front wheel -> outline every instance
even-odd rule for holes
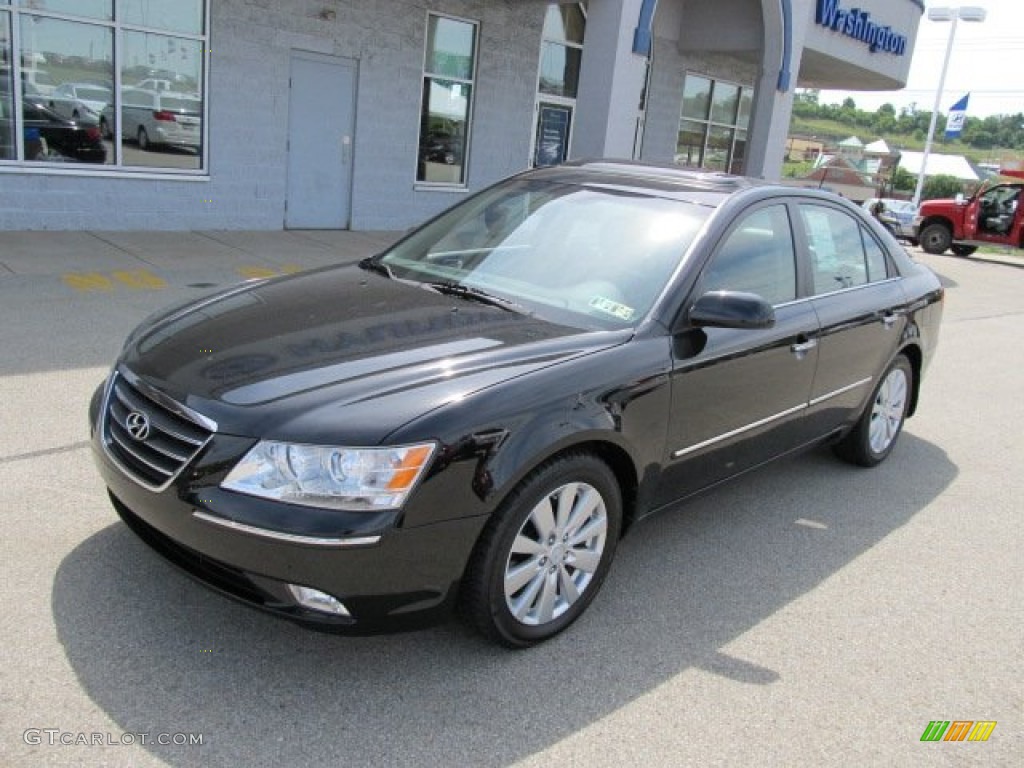
[[[853,429],[833,448],[839,457],[854,464],[866,467],[872,467],[882,462],[891,452],[902,429],[909,406],[913,383],[913,369],[907,357],[902,354],[896,357],[883,376],[864,412]]]
[[[563,631],[582,614],[602,585],[613,558],[621,528],[622,502],[618,482],[609,467],[591,454],[575,453],[560,456],[538,467],[513,490],[486,527],[474,551],[464,582],[463,601],[467,615],[485,636],[508,647],[523,648],[539,643]]]
[[[920,245],[925,252],[937,255],[942,253],[949,249],[952,243],[952,234],[949,228],[943,224],[939,223],[933,223],[925,227],[919,234]]]

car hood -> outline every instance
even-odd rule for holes
[[[631,332],[587,332],[489,306],[439,294],[418,285],[389,279],[354,266],[324,269],[243,286],[152,318],[130,336],[120,362],[148,383],[218,423],[218,432],[313,442],[339,440],[339,425],[344,424],[344,439],[370,445],[415,418],[502,381],[625,341]]]
[[[959,207],[966,207],[968,200],[962,200],[939,198],[926,200],[921,202],[918,210],[919,215],[931,208],[938,209],[945,209]]]

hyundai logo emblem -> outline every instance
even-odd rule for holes
[[[150,434],[150,424],[146,415],[137,411],[133,411],[128,414],[125,423],[127,430],[132,437],[139,441],[143,441],[147,439]]]

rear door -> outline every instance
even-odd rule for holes
[[[712,290],[735,290],[759,294],[774,305],[776,321],[772,328],[760,330],[691,328],[673,337],[672,400],[663,478],[657,503],[665,504],[806,443],[809,435],[805,418],[817,361],[818,319],[810,302],[797,300],[797,266],[789,212],[785,204],[776,203],[757,207],[740,216],[716,248],[699,281],[692,299]]]
[[[798,239],[808,251],[809,285],[813,296],[812,303],[820,324],[818,363],[808,410],[809,427],[822,436],[859,415],[885,367],[896,352],[907,323],[906,301],[897,276],[882,246],[869,229],[847,211],[822,201],[798,203]]]

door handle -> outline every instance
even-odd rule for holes
[[[351,135],[344,135],[341,140],[342,152],[342,163],[347,165],[350,159],[351,149]]]
[[[790,348],[792,353],[799,359],[801,359],[810,351],[816,347],[818,343],[816,339],[809,339],[805,341],[792,344]]]

